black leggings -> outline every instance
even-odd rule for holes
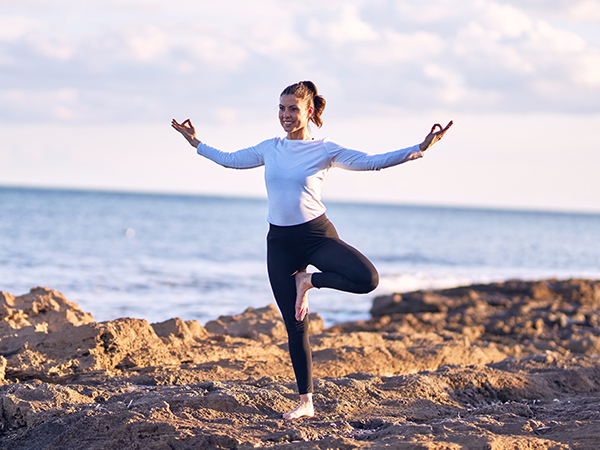
[[[353,293],[367,293],[376,288],[379,280],[378,274],[374,266],[363,254],[340,239],[333,225],[324,214],[306,223],[293,226],[279,226],[271,225],[267,238],[267,261],[269,277],[272,289],[285,323],[288,335],[289,351],[297,382],[299,394],[305,394],[313,391],[311,354],[308,336],[308,315],[301,323],[295,319],[296,288],[294,275],[305,270],[310,263],[322,272],[312,273],[311,283],[318,288],[330,288]]]

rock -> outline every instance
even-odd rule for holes
[[[205,327],[208,332],[220,335],[226,335],[256,340],[267,343],[273,341],[281,341],[287,339],[287,334],[284,323],[277,307],[273,303],[263,308],[247,308],[241,315],[229,315],[221,316],[215,320],[207,322]],[[323,331],[323,319],[316,313],[309,313],[309,334],[317,334]]]
[[[0,320],[7,323],[13,329],[20,329],[26,327],[34,327],[36,331],[51,332],[94,322],[92,315],[81,310],[78,305],[69,301],[59,292],[43,287],[31,288],[30,293],[16,297],[8,293],[0,292]]]
[[[600,336],[589,335],[579,339],[572,339],[567,342],[566,347],[574,353],[593,355],[600,355]]]
[[[203,326],[196,320],[189,320],[185,322],[189,329],[195,339],[205,339],[208,335],[209,334]]]
[[[242,314],[236,315],[227,315],[221,316],[217,319],[206,323],[205,327],[208,332],[216,334],[240,337],[257,340],[264,342],[269,342],[273,340],[281,340],[286,338],[286,330],[278,310],[274,304],[269,304],[268,306],[256,309],[251,307],[246,309]]]
[[[46,380],[50,377],[60,377],[88,371],[105,370],[143,365],[172,363],[176,360],[171,357],[166,346],[146,320],[125,318],[101,323],[93,323],[51,333],[36,333],[8,359],[8,370],[12,376],[23,378],[38,378]]]
[[[94,323],[92,315],[81,310],[77,304],[69,301],[59,292],[45,288],[32,288],[28,294],[16,297],[8,293],[0,292],[0,353],[6,355],[13,354],[27,342],[38,342],[45,334],[74,328],[86,324]]]
[[[340,324],[332,328],[330,332],[344,332],[365,330],[403,333],[456,332],[472,340],[492,341],[510,346],[517,335],[529,345],[540,351],[560,347],[563,352],[570,351],[583,354],[600,353],[600,346],[595,342],[600,332],[600,282],[595,280],[552,280],[535,281],[512,280],[504,282],[429,291],[375,297],[371,311],[372,320],[347,324]]]
[[[93,399],[65,386],[42,383],[19,385],[1,398],[1,414],[6,420],[8,428],[17,429],[23,427],[32,428],[55,417],[64,415],[77,405],[94,403]]]
[[[309,335],[316,335],[322,333],[324,329],[324,322],[323,320],[318,313],[310,313],[308,314],[309,320]]]
[[[427,292],[414,292],[405,294],[394,294],[386,296],[379,296],[374,299],[370,312],[373,317],[380,317],[393,314],[404,314],[426,312],[438,312],[442,310],[439,298],[432,294]]]
[[[151,325],[158,336],[166,339],[166,342],[172,342],[174,338],[185,342],[189,342],[195,339],[203,339],[208,336],[208,332],[202,327],[198,321],[184,321],[179,318],[174,318],[163,322],[155,323]]]

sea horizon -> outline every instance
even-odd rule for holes
[[[494,211],[502,212],[554,214],[566,214],[600,216],[600,210],[562,209],[543,208],[539,207],[510,205],[503,206],[468,204],[394,202],[382,200],[375,200],[371,201],[333,198],[324,195],[323,200],[326,206],[331,203],[336,204],[346,204],[358,206],[374,205],[441,209]],[[72,187],[66,186],[40,186],[32,185],[0,184],[0,190],[5,189],[44,191],[71,192],[106,194],[190,197],[195,197],[217,199],[250,200],[267,201],[267,196],[250,196],[213,193],[205,192],[161,191],[127,189],[119,188]]]

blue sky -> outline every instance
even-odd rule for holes
[[[377,173],[331,172],[324,191],[324,198],[381,202],[567,210],[600,212],[600,146],[594,136],[600,124],[600,0],[504,1],[471,0],[395,1],[185,1],[174,4],[152,0],[72,1],[0,1],[0,184],[9,185],[264,196],[262,170],[231,171],[202,160],[169,126],[170,119],[191,117],[204,141],[228,151],[247,146],[281,133],[276,117],[278,95],[285,86],[301,79],[313,79],[328,102],[323,129],[313,131],[316,137],[328,137],[350,147],[378,153],[420,142],[433,122],[456,121],[450,133],[421,160]]]

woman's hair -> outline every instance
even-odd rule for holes
[[[317,88],[313,82],[309,81],[302,81],[286,87],[280,95],[293,95],[297,98],[304,100],[306,100],[308,107],[313,107],[314,111],[310,119],[319,129],[323,123],[321,116],[324,110],[326,103],[324,97],[318,94]]]

